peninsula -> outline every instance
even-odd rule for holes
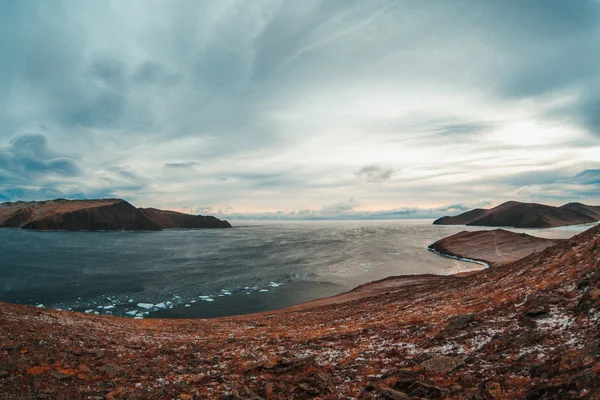
[[[231,228],[229,223],[211,216],[190,215],[171,211],[165,211],[152,208],[137,208],[124,200],[118,199],[73,200],[59,199],[45,201],[19,202],[0,203],[0,227],[17,228],[35,230],[59,230],[82,231],[117,230],[155,230],[185,228]]]

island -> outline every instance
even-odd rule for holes
[[[232,228],[229,223],[211,216],[190,215],[171,211],[167,211],[150,208],[137,208],[123,199],[110,199],[76,200],[59,199],[44,201],[37,201],[25,202],[21,201],[0,203],[0,227],[7,228],[17,228],[33,230],[99,231],[106,230],[141,230],[156,231],[164,229],[191,228]]]
[[[433,221],[434,225],[460,225],[526,228],[548,228],[599,222],[600,218],[600,206],[591,206],[580,203],[569,203],[559,207],[533,203],[523,203],[515,201],[509,201],[491,209],[475,209],[456,216],[446,216]]]

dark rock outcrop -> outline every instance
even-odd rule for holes
[[[504,226],[520,228],[547,228],[597,222],[600,218],[600,207],[594,206],[589,206],[579,203],[571,203],[558,207],[534,203],[522,203],[514,201],[509,201],[489,210],[475,209],[456,216],[448,216],[437,219],[433,224],[440,225],[462,225],[485,226]]]

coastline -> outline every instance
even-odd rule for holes
[[[472,271],[466,271],[469,272],[477,272],[490,268],[490,265],[484,261],[466,258],[453,255],[440,252],[430,247],[427,247],[427,250],[439,256],[464,262],[478,264],[484,267],[483,269]],[[457,274],[450,274],[453,275],[459,275]]]

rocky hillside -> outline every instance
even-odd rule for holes
[[[491,268],[465,278],[432,276],[395,277],[363,286],[349,293],[275,312],[205,320],[138,320],[78,314],[16,305],[0,304],[0,393],[31,398],[38,396],[48,398],[169,399],[173,398],[270,399],[411,399],[600,399],[600,226],[582,234],[513,263]]]
[[[232,227],[226,222],[213,217],[195,216],[173,212],[150,209],[139,209],[121,199],[73,200],[57,199],[53,200],[34,202],[16,202],[0,204],[0,227],[18,228],[36,230],[61,230],[84,231],[113,230],[156,230],[187,227],[194,228],[215,228]]]
[[[558,207],[532,203],[522,203],[514,201],[509,201],[489,210],[479,209],[472,210],[457,216],[448,216],[437,219],[433,224],[440,225],[461,225],[529,228],[548,228],[598,222],[600,218],[600,207],[594,206],[589,206],[579,203],[571,203]]]
[[[560,240],[553,240],[536,237],[522,233],[516,233],[500,229],[488,231],[464,231],[442,239],[432,244],[427,248],[443,255],[459,258],[464,258],[483,262],[491,266],[495,266],[510,263],[536,252],[541,251],[560,242]]]
[[[192,215],[172,211],[168,211],[151,208],[138,208],[144,216],[163,229],[184,228],[231,228],[230,223],[212,216]]]

